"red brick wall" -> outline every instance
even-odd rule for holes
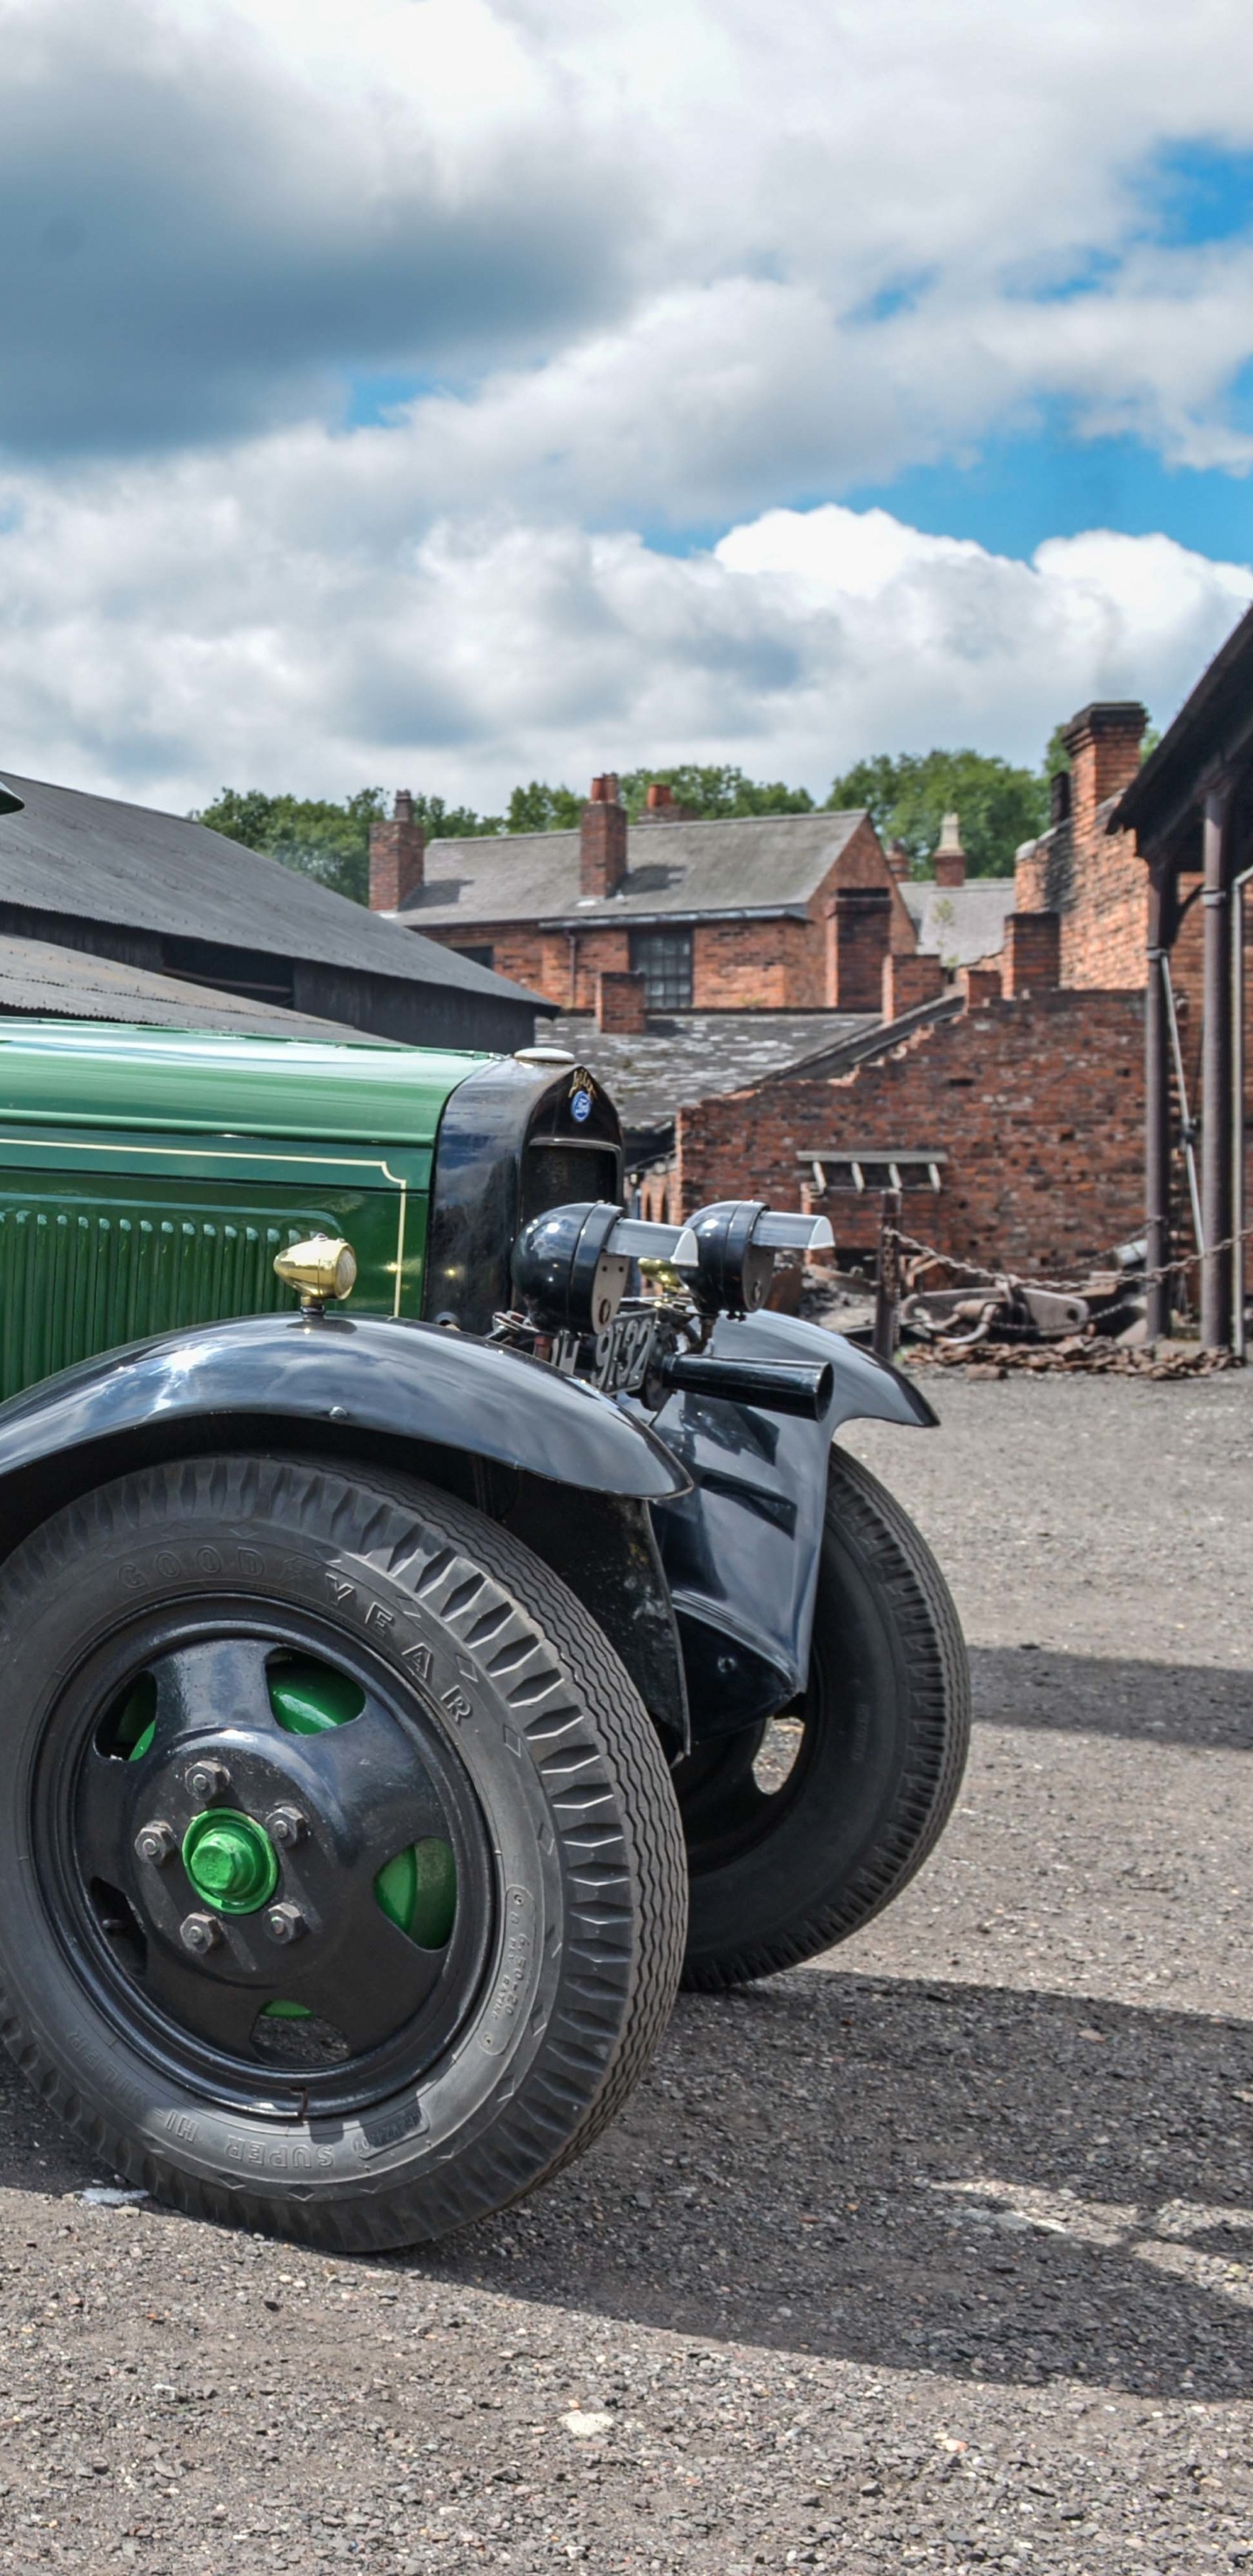
[[[824,992],[821,930],[804,919],[777,918],[769,920],[696,923],[693,933],[693,1000],[698,1009],[797,1009],[822,1007]]]
[[[940,996],[944,986],[943,968],[939,956],[919,951],[911,957],[892,953],[884,962],[882,973],[882,1016],[889,1021]]]
[[[647,1028],[644,975],[638,973],[602,973],[597,976],[595,1017],[597,1028],[605,1033],[640,1034]]]
[[[1006,995],[1015,998],[1056,986],[1059,982],[1060,918],[1054,910],[1032,912],[1017,911],[1007,918],[1003,988]]]
[[[942,1191],[910,1185],[904,1203],[908,1231],[962,1258],[1067,1276],[1141,1228],[1143,1196],[1143,1003],[1139,995],[1057,990],[1019,1001],[997,1001],[916,1035],[887,1057],[835,1081],[786,1077],[679,1112],[676,1199],[684,1213],[717,1198],[752,1194],[784,1207],[798,1205],[806,1173],[797,1156],[836,1146],[946,1152]],[[813,1200],[831,1220],[838,1247],[857,1249],[872,1241],[878,1203],[840,1190]]]
[[[527,924],[479,923],[453,928],[423,928],[423,935],[446,948],[492,947],[494,971],[522,983],[565,1008],[569,981],[564,938],[557,944]]]

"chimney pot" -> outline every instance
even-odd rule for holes
[[[935,883],[945,887],[961,887],[966,881],[966,855],[960,837],[959,817],[956,811],[943,816],[941,836],[935,851],[933,860]]]
[[[898,882],[906,881],[909,877],[911,869],[911,854],[903,841],[898,838],[891,842],[886,852],[886,863],[893,878]]]

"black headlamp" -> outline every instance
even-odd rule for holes
[[[613,1320],[626,1289],[632,1262],[649,1257],[665,1260],[685,1270],[696,1267],[697,1248],[690,1229],[629,1218],[613,1203],[568,1203],[543,1212],[522,1228],[513,1251],[513,1280],[523,1307],[537,1322],[584,1332],[604,1330]]]
[[[722,1313],[736,1316],[754,1312],[764,1304],[774,1273],[774,1255],[783,1249],[810,1252],[832,1248],[833,1236],[828,1219],[771,1210],[762,1202],[734,1201],[712,1204],[690,1217],[689,1230],[696,1242],[695,1274],[690,1283],[696,1304],[707,1316]]]

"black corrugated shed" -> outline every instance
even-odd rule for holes
[[[63,946],[405,1042],[508,1051],[531,1040],[539,996],[330,892],[272,858],[247,850],[187,818],[5,773],[0,788],[11,791],[0,808],[0,932]]]

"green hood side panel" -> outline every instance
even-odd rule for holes
[[[81,1127],[175,1130],[188,1134],[241,1135],[431,1147],[448,1096],[488,1058],[449,1051],[165,1031],[88,1023],[25,1020],[0,1023],[0,1118]]]
[[[434,1137],[446,1098],[484,1059],[470,1055],[26,1022],[0,1028],[0,1400],[55,1371],[139,1337],[241,1315],[288,1310],[294,1301],[272,1272],[275,1252],[316,1231],[347,1235],[359,1258],[353,1313],[420,1316]]]

